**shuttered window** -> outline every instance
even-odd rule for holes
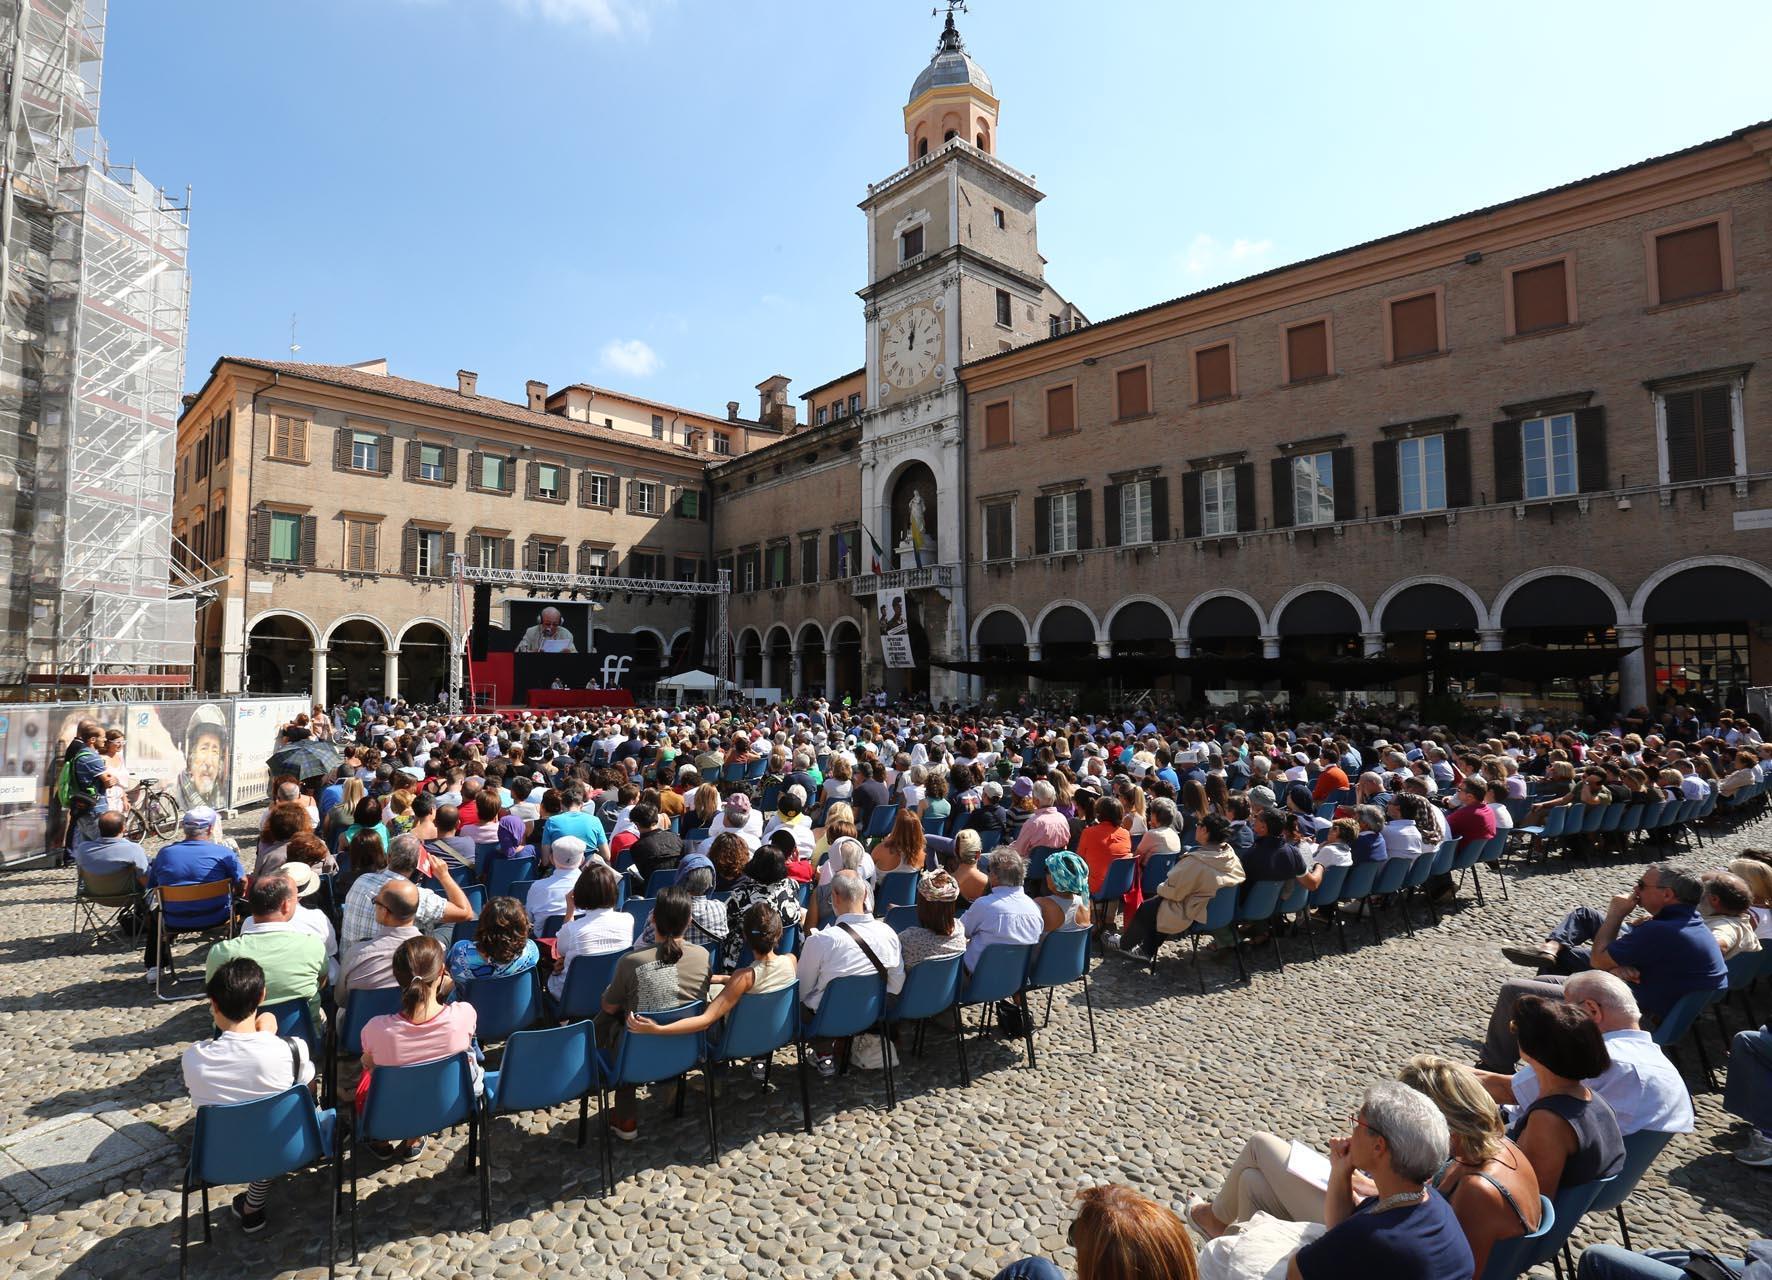
[[[1441,509],[1447,506],[1444,440],[1440,434],[1398,441],[1396,447],[1397,470],[1400,489],[1400,511],[1405,514]]]
[[[377,544],[378,526],[376,522],[352,519],[345,519],[345,570],[359,572],[375,572],[377,567]]]
[[[510,489],[510,462],[506,457],[485,454],[480,457],[479,487],[487,491],[502,493]]]
[[[1130,419],[1151,413],[1151,402],[1149,376],[1149,366],[1141,366],[1119,370],[1115,376],[1117,419]]]
[[[1720,225],[1713,222],[1660,235],[1655,238],[1655,250],[1659,303],[1670,303],[1721,292],[1724,287]]]
[[[301,519],[299,515],[273,511],[270,515],[269,560],[278,563],[295,563],[300,559]]]
[[[1303,526],[1335,523],[1336,519],[1334,457],[1333,452],[1326,452],[1296,456],[1290,459],[1291,501],[1292,523]]]
[[[1664,394],[1663,403],[1669,481],[1676,482],[1730,476],[1736,474],[1735,441],[1732,395],[1729,386],[1719,386]]]
[[[1439,329],[1437,295],[1428,293],[1390,303],[1392,350],[1392,361],[1399,361],[1439,352],[1441,348]]]
[[[308,423],[302,419],[286,416],[274,416],[272,422],[271,457],[281,460],[303,462],[308,461]]]
[[[1199,472],[1201,491],[1201,535],[1207,537],[1224,536],[1236,533],[1239,527],[1238,519],[1236,467],[1220,467]]]
[[[987,448],[1008,445],[1011,441],[1011,416],[1009,403],[1005,401],[987,405],[985,409],[985,444]]]
[[[1059,434],[1074,431],[1077,425],[1076,416],[1075,387],[1071,385],[1049,388],[1046,393],[1047,434]]]
[[[1075,552],[1078,548],[1078,493],[1066,493],[1052,496],[1046,500],[1048,504],[1048,522],[1049,550],[1054,553]]]
[[[1226,343],[1195,352],[1196,400],[1203,403],[1230,398],[1234,392],[1231,347]]]
[[[1538,499],[1575,494],[1577,490],[1577,458],[1575,418],[1571,412],[1524,420],[1521,424],[1522,492],[1526,499]]]
[[[1562,327],[1570,322],[1567,289],[1567,262],[1560,260],[1512,273],[1514,334],[1521,335]]]
[[[1289,383],[1299,383],[1327,376],[1329,372],[1328,347],[1328,327],[1326,321],[1316,321],[1286,329],[1287,374]]]
[[[1005,501],[985,504],[983,525],[984,535],[983,558],[987,560],[999,560],[1012,558],[1014,551],[1012,540],[1013,532],[1013,503]]]
[[[800,582],[808,584],[819,582],[819,537],[815,534],[801,536],[800,542]]]

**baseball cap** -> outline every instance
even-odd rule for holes
[[[186,811],[181,820],[181,825],[185,830],[207,829],[215,827],[219,822],[219,816],[214,808],[200,805]]]

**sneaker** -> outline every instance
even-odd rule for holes
[[[619,1141],[630,1143],[637,1139],[637,1118],[624,1121],[611,1117],[608,1127],[610,1134]]]
[[[240,1224],[242,1231],[247,1234],[254,1234],[265,1228],[267,1222],[264,1210],[250,1211],[246,1208],[246,1193],[241,1193],[232,1198],[231,1207],[233,1215]]]
[[[145,971],[145,978],[148,985],[152,986],[157,985],[160,979],[160,968],[150,968]]]
[[[1763,1132],[1756,1130],[1747,1145],[1734,1153],[1734,1160],[1748,1166],[1758,1168],[1772,1168],[1772,1140]]]
[[[1557,958],[1557,944],[1541,943],[1523,946],[1505,945],[1500,948],[1505,958],[1515,964],[1535,969],[1553,966]]]
[[[833,1055],[816,1055],[816,1068],[821,1078],[829,1079],[834,1078],[837,1073],[837,1066]]]

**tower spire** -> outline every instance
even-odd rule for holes
[[[938,42],[937,56],[945,52],[964,52],[964,45],[954,20],[955,12],[969,12],[965,0],[946,0],[947,7],[945,24]],[[932,16],[941,12],[940,8],[932,10]]]

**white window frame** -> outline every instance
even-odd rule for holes
[[[500,539],[495,538],[484,535],[476,535],[479,540],[477,544],[478,550],[478,563],[475,567],[482,569],[495,569],[499,568]]]
[[[661,502],[660,487],[658,481],[634,481],[634,509],[637,514],[648,515],[658,515]]]
[[[1070,554],[1078,551],[1077,491],[1051,495],[1048,499],[1048,551],[1053,554]]]
[[[375,472],[379,470],[381,441],[378,433],[353,430],[351,440],[351,466],[354,471]]]
[[[550,500],[558,500],[561,496],[561,488],[564,469],[558,464],[536,463],[536,490],[539,497]],[[545,482],[545,478],[551,470],[554,482],[551,486]]]
[[[431,444],[427,444],[420,442],[419,449],[418,474],[420,479],[435,482],[444,482],[447,478],[444,446]],[[437,457],[436,463],[426,462],[426,451],[435,450]]]
[[[426,578],[442,577],[444,569],[444,534],[438,530],[417,530],[415,547],[414,570],[416,576]]]
[[[1201,472],[1201,537],[1222,537],[1238,533],[1238,519],[1236,485],[1236,468],[1232,466],[1208,469]]]
[[[731,453],[731,438],[728,434],[715,432],[712,438],[712,453],[728,457]]]
[[[592,507],[613,507],[612,493],[613,476],[602,473],[590,473],[588,480],[587,500]]]
[[[1120,518],[1120,540],[1123,545],[1135,546],[1152,543],[1154,539],[1154,518],[1152,504],[1153,485],[1151,479],[1145,478],[1127,482],[1121,485],[1119,506]]]
[[[755,591],[757,587],[757,574],[760,558],[747,553],[741,556],[741,590],[747,592]]]
[[[1670,483],[1670,462],[1667,445],[1666,396],[1673,394],[1682,394],[1720,384],[1713,382],[1695,382],[1689,386],[1668,387],[1656,390],[1653,394],[1658,462],[1658,481],[1662,486]],[[1744,426],[1744,374],[1728,380],[1734,461],[1734,477],[1747,475],[1746,448]],[[1710,483],[1722,477],[1712,477]]]
[[[1397,441],[1398,514],[1409,515],[1446,509],[1446,478],[1443,434],[1426,435]],[[1412,471],[1416,486],[1416,502],[1410,503],[1408,481]],[[1437,482],[1438,494],[1433,492]]]
[[[1578,449],[1574,414],[1560,412],[1521,421],[1522,493],[1525,501],[1571,496],[1579,492]],[[1534,476],[1535,456],[1538,475]]]
[[[1315,453],[1295,455],[1291,460],[1292,492],[1292,524],[1306,528],[1335,523],[1334,482],[1334,456],[1329,450]]]
[[[554,542],[537,542],[534,548],[534,568],[536,572],[545,573],[561,572],[559,563],[563,552],[561,544]]]
[[[580,571],[587,576],[601,577],[608,575],[608,566],[610,551],[606,548],[592,548],[587,551],[584,567]]]

